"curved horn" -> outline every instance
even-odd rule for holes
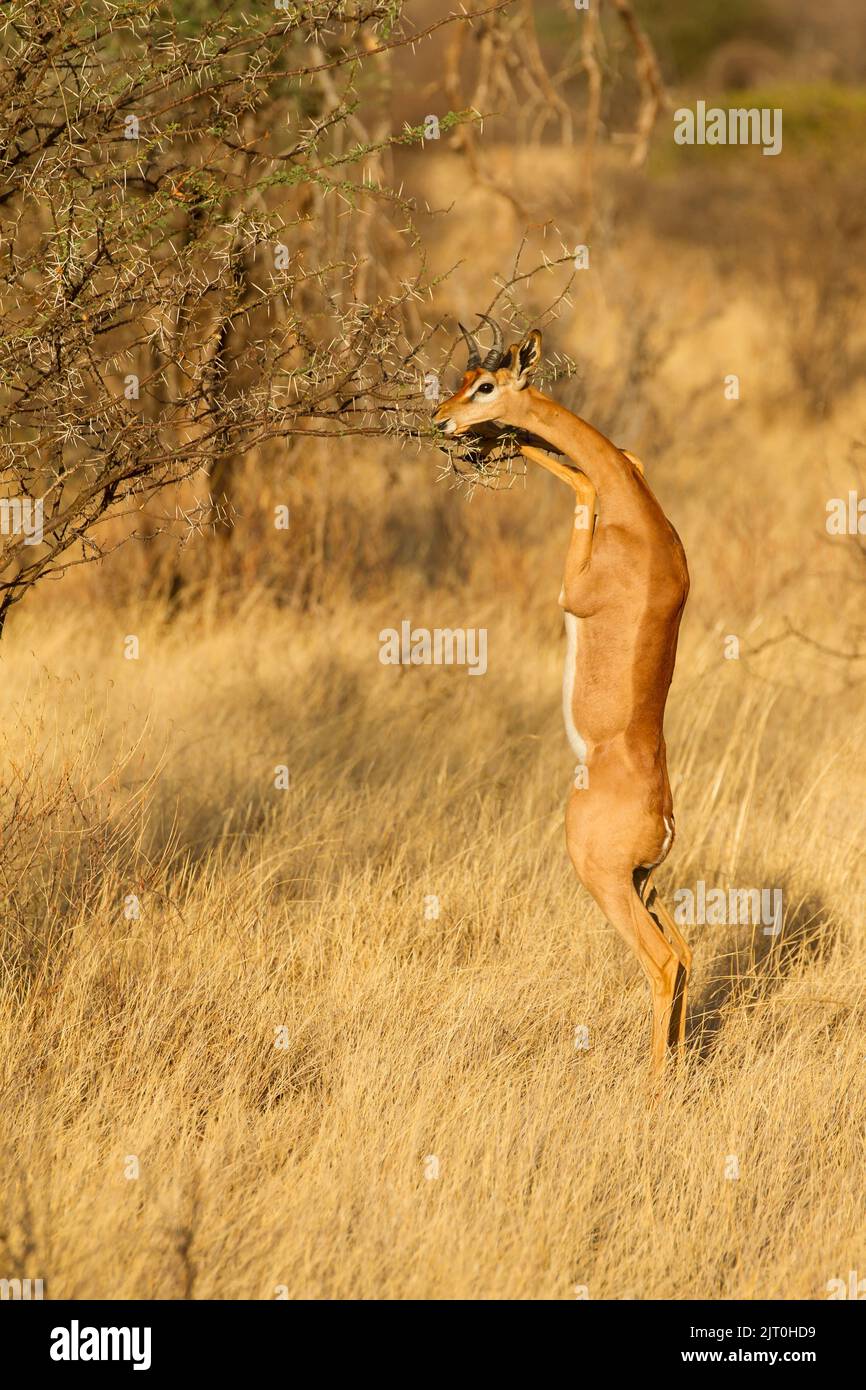
[[[481,359],[480,350],[474,337],[462,324],[458,322],[459,329],[467,344],[468,350],[468,357],[466,369],[470,370],[480,365]]]
[[[478,317],[486,322],[492,330],[493,338],[491,346],[480,365],[487,370],[494,370],[499,367],[503,352],[503,333],[497,322],[485,314],[479,314]]]

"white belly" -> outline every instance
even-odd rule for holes
[[[573,705],[579,620],[575,615],[565,611],[564,616],[567,642],[563,678],[563,715],[566,733],[571,748],[580,765],[586,765],[587,750],[585,742],[577,728],[574,721]]]

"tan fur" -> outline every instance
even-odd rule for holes
[[[644,467],[642,461],[629,451],[623,449],[619,452],[622,452],[626,458],[630,460],[638,470],[643,477],[644,473]]]
[[[682,1049],[691,952],[651,885],[654,870],[668,854],[675,835],[663,729],[664,708],[673,672],[680,620],[690,584],[682,544],[644,479],[641,461],[616,447],[590,425],[526,383],[540,356],[540,336],[535,332],[509,350],[506,364],[495,372],[479,369],[467,374],[458,393],[435,412],[437,422],[454,421],[453,433],[462,433],[484,420],[496,420],[541,438],[569,460],[571,467],[534,446],[524,445],[521,452],[574,490],[577,505],[598,508],[597,526],[572,530],[560,600],[564,608],[580,620],[573,685],[573,717],[587,748],[588,787],[571,791],[566,813],[566,845],[579,878],[636,955],[649,980],[653,1013],[651,1057],[654,1076],[661,1074],[668,1049]],[[469,396],[479,379],[495,383],[490,399]]]

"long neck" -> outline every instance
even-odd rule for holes
[[[569,458],[591,481],[600,499],[604,501],[637,501],[644,490],[634,469],[619,450],[600,432],[567,409],[532,387],[527,387],[520,395],[519,419],[512,422],[537,435]]]

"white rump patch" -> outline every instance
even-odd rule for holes
[[[659,859],[655,862],[660,863],[664,860],[668,853],[673,839],[674,829],[673,817],[669,818],[665,815],[664,820],[666,831],[666,837],[662,847]]]

